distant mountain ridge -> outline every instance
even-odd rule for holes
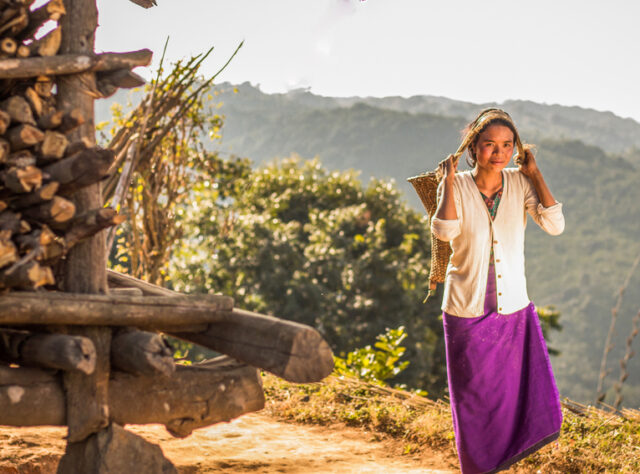
[[[473,119],[480,110],[487,107],[500,107],[507,111],[517,124],[525,140],[538,137],[578,139],[588,144],[597,146],[610,153],[622,154],[636,165],[640,164],[640,123],[630,118],[621,118],[612,113],[574,106],[551,105],[519,100],[509,100],[502,103],[492,103],[476,104],[442,97],[422,95],[405,98],[397,96],[380,98],[372,97],[350,97],[342,98],[318,96],[304,89],[300,89],[281,94],[266,94],[261,92],[258,87],[245,83],[235,86],[228,83],[223,83],[216,87],[223,92],[221,98],[224,101],[229,98],[228,91],[237,88],[238,92],[234,98],[229,100],[229,104],[240,109],[251,108],[259,103],[275,105],[286,108],[292,107],[322,110],[341,108],[347,108],[359,103],[380,109],[417,114],[426,114],[460,118],[467,122]]]

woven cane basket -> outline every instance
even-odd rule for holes
[[[443,283],[445,278],[447,268],[452,251],[449,243],[437,239],[433,233],[431,233],[431,260],[429,282],[429,286],[430,290],[435,290],[438,283]],[[421,200],[429,217],[429,224],[436,211],[437,205],[437,189],[440,179],[437,172],[430,172],[413,177],[407,179],[413,186]]]

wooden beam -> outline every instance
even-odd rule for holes
[[[207,330],[202,332],[180,332],[165,328],[166,332],[174,336],[200,345],[235,358],[250,365],[261,368],[289,381],[299,383],[317,382],[329,375],[334,367],[333,354],[328,344],[315,329],[303,324],[234,308],[233,312],[221,314],[220,320],[210,324]]]
[[[214,322],[224,317],[233,308],[233,298],[217,295],[200,295],[172,297],[145,297],[49,292],[44,297],[42,293],[25,292],[6,293],[0,297],[0,324],[17,325],[43,324],[52,325],[129,326],[145,328],[154,328],[171,327],[176,329],[183,325],[190,325]]]
[[[256,369],[224,356],[202,363],[178,367],[171,377],[158,376],[150,377],[133,375],[115,372],[110,382],[108,413],[110,420],[122,425],[129,423],[139,424],[154,423],[164,424],[172,435],[180,437],[188,436],[194,429],[230,420],[246,413],[261,410],[265,402],[259,373]],[[0,425],[21,426],[64,425],[66,421],[66,411],[63,391],[59,377],[37,369],[15,368],[0,365]]]
[[[184,294],[155,285],[144,281],[129,275],[124,274],[107,268],[107,277],[109,286],[117,288],[139,288],[145,296],[183,296]]]
[[[86,72],[109,71],[119,69],[130,69],[140,66],[146,66],[150,64],[153,53],[147,48],[139,51],[123,53],[83,54],[59,54],[55,56],[0,59],[0,79],[21,78],[28,78],[47,75],[68,75]]]

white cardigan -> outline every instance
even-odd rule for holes
[[[530,180],[516,168],[505,168],[503,172],[503,192],[494,221],[491,220],[487,207],[475,183],[470,171],[456,173],[453,186],[455,206],[458,220],[444,220],[432,217],[431,230],[440,240],[450,241],[453,252],[446,272],[442,309],[449,314],[467,318],[481,316],[484,312],[484,304],[490,258],[490,249],[493,244],[496,280],[497,307],[500,314],[510,314],[526,307],[530,301],[527,294],[524,259],[524,243],[527,211],[541,228],[551,235],[560,235],[564,229],[564,217],[562,211],[562,203],[557,203],[547,208],[543,207]]]

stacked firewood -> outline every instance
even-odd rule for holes
[[[106,208],[97,209],[78,215],[69,196],[80,188],[96,183],[106,177],[114,160],[113,152],[93,146],[83,141],[70,143],[67,137],[69,132],[84,123],[86,118],[77,109],[64,113],[56,108],[56,76],[38,76],[27,78],[7,79],[0,81],[0,289],[15,289],[28,290],[55,283],[52,268],[75,243],[123,220],[114,210]],[[63,0],[54,0],[32,11],[28,9],[34,0],[0,0],[0,58],[51,57],[58,53],[61,40],[60,28],[56,27],[38,39],[36,35],[43,24],[51,20],[56,21],[65,13]]]

